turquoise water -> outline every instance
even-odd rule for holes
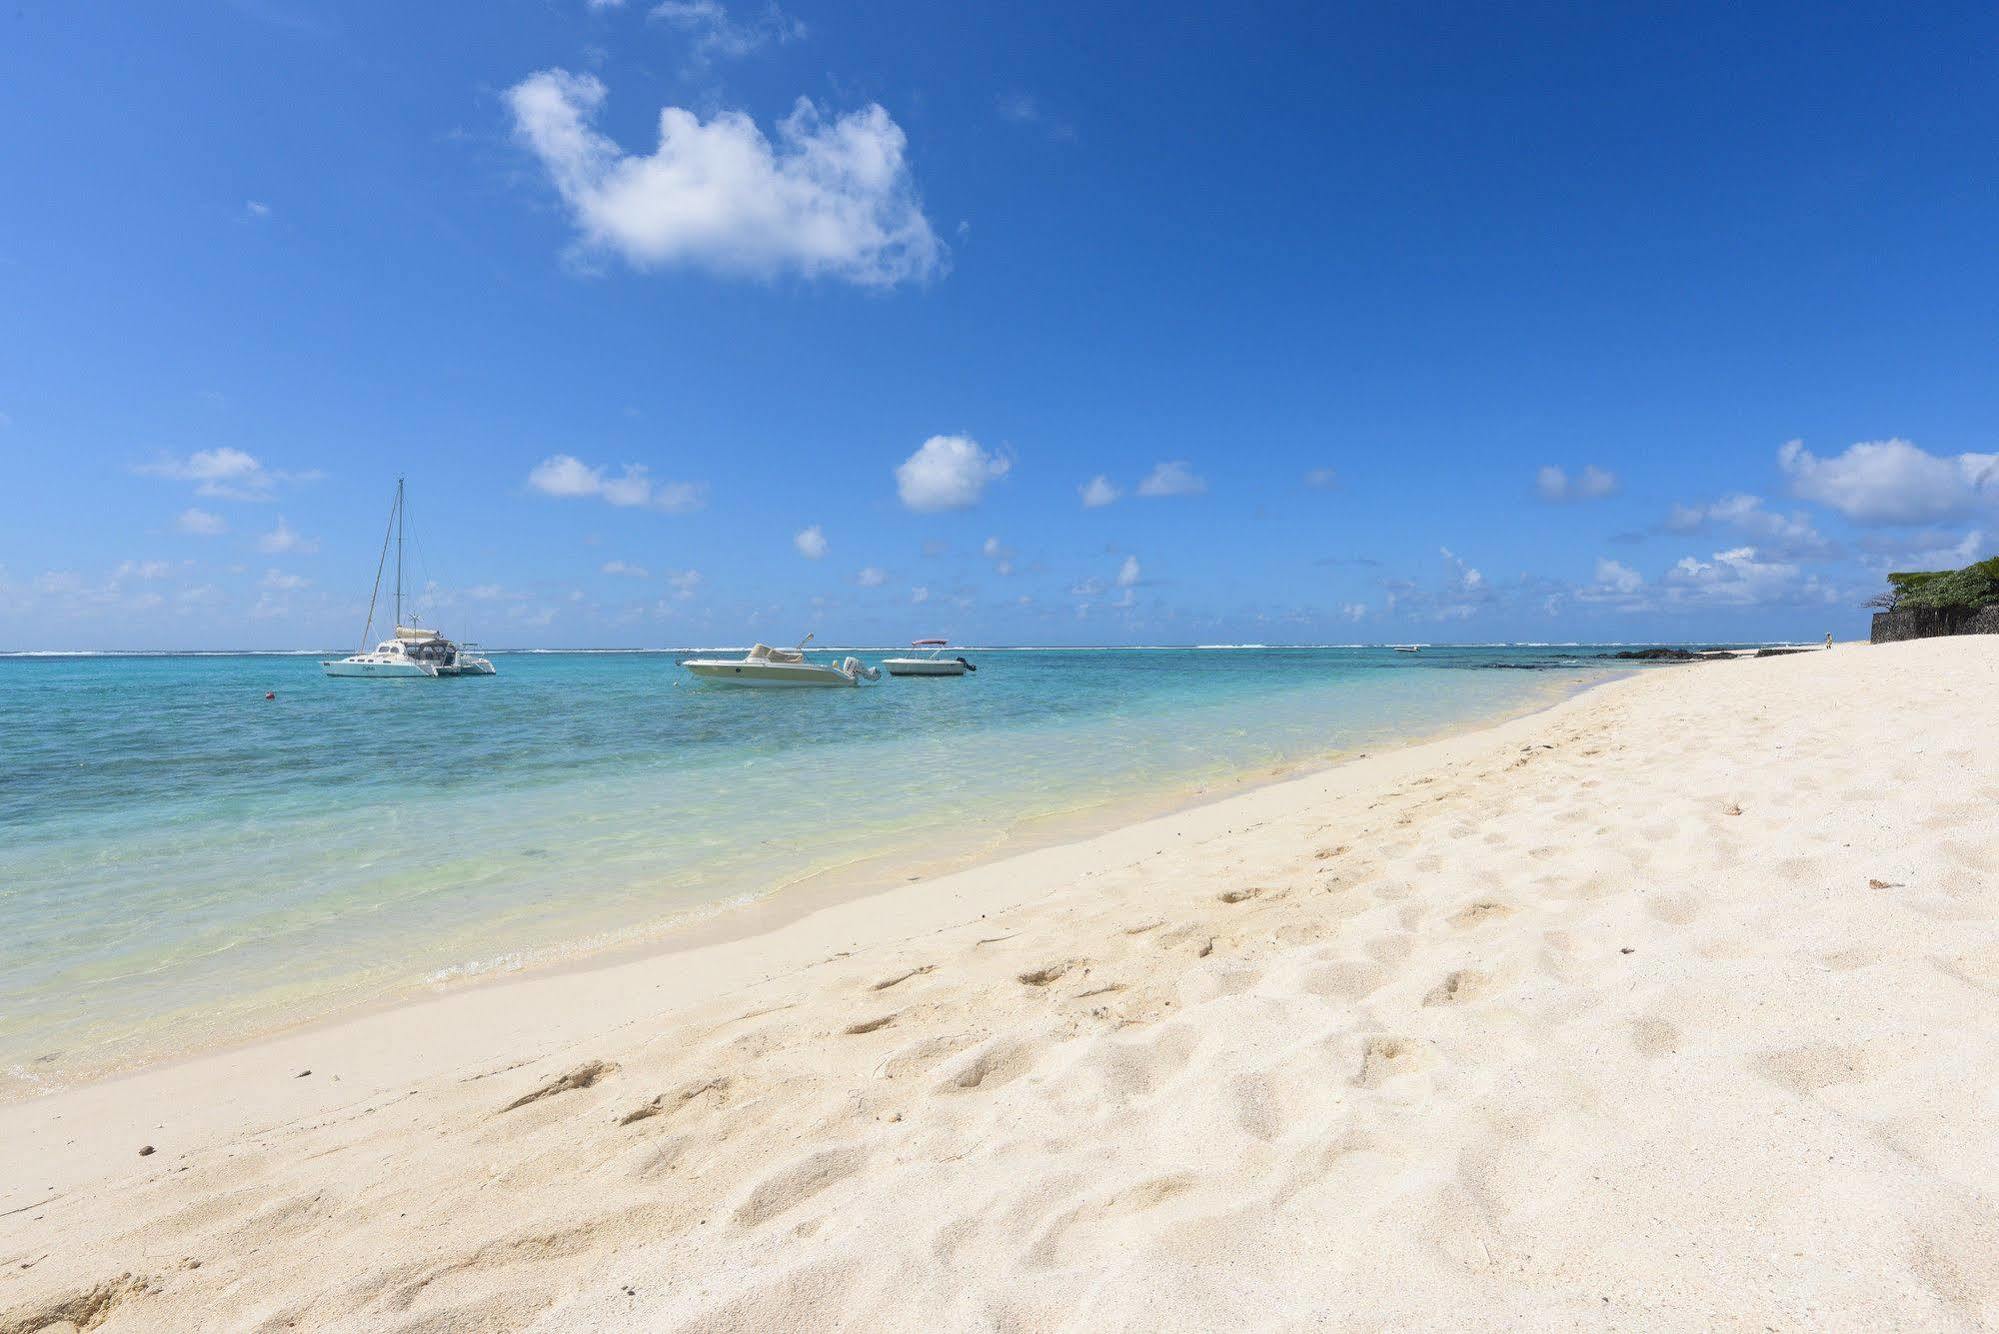
[[[1610,670],[1587,649],[1432,648],[1417,656],[1373,649],[1016,651],[969,652],[981,670],[965,680],[890,680],[859,690],[755,692],[691,684],[668,654],[495,654],[498,677],[455,681],[330,681],[309,656],[5,657],[0,668],[0,1095],[19,1093],[361,1004],[656,935],[689,918],[814,877],[883,878],[1020,845],[1038,826],[1267,776],[1274,770],[1547,703]]]

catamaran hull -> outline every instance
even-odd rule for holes
[[[340,678],[430,678],[439,675],[435,669],[415,663],[354,662],[334,660],[321,662],[326,676]]]

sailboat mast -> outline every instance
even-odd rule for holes
[[[403,624],[403,550],[404,528],[404,479],[399,476],[397,498],[397,567],[396,590],[396,625],[398,635]]]

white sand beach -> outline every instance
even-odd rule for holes
[[[1339,766],[1081,842],[834,904],[758,934],[592,969],[483,987],[0,1108],[0,1330],[385,1329],[1977,1329],[1999,1321],[1999,639],[1971,637],[1648,670],[1523,720]]]

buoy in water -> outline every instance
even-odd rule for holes
[[[276,698],[274,692],[267,692],[264,698],[268,701]]]

